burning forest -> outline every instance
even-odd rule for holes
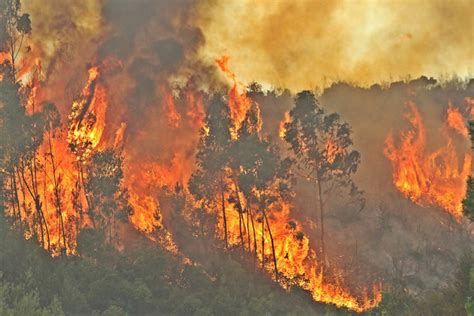
[[[471,315],[474,311],[474,192],[473,169],[474,106],[472,2],[459,1],[449,4],[414,1],[409,3],[325,2],[179,1],[64,1],[0,0],[0,314],[197,315],[318,315],[364,313],[370,315]],[[425,13],[415,22],[406,12],[414,9]]]

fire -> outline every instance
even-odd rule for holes
[[[259,263],[264,262],[264,268],[268,273],[273,275],[274,267],[271,240],[273,239],[276,264],[278,268],[278,275],[283,279],[278,283],[287,289],[293,286],[298,286],[310,292],[315,301],[332,304],[358,312],[363,312],[378,305],[381,300],[381,293],[378,285],[373,288],[373,297],[359,297],[343,286],[343,280],[337,278],[332,280],[327,276],[323,274],[323,266],[315,251],[310,246],[310,238],[303,232],[301,223],[291,217],[291,206],[281,198],[277,198],[265,212],[267,213],[271,233],[265,225],[265,220],[258,206],[248,202],[233,180],[227,178],[228,186],[232,192],[237,192],[239,203],[226,203],[225,207],[226,211],[227,235],[229,246],[237,247],[241,246],[250,254],[254,254]],[[254,109],[256,113],[256,132],[260,133],[261,120],[259,108],[257,104],[252,108],[252,102],[245,94],[237,94],[237,78],[227,67],[228,57],[225,56],[216,61],[220,67],[234,83],[228,94],[228,105],[232,114],[232,119],[235,127],[242,127],[242,122],[248,112]],[[329,139],[326,145],[327,159],[334,160],[340,147]],[[221,239],[225,238],[223,214],[219,211],[215,214],[219,219],[216,234]],[[285,118],[280,124],[280,137],[284,137],[285,129],[285,123],[289,121],[289,113],[285,113]],[[239,136],[236,129],[231,132],[233,139],[237,140]],[[231,195],[228,191],[225,195],[225,200],[231,200]],[[202,130],[205,135],[210,132],[205,125]],[[271,192],[276,192],[276,188],[266,188]]]
[[[467,97],[464,99],[465,103],[466,112],[469,113],[470,117],[474,117],[474,98],[468,97]]]
[[[456,108],[455,109],[450,101],[449,106],[447,112],[447,122],[448,126],[464,137],[468,137],[468,130],[463,116],[460,111]]]
[[[284,139],[286,134],[286,129],[285,124],[289,122],[290,120],[290,116],[288,111],[284,113],[284,118],[279,124],[279,137],[282,139]]]
[[[393,180],[395,185],[405,196],[421,206],[434,205],[442,208],[459,220],[462,215],[462,206],[461,202],[464,196],[466,187],[466,179],[470,173],[472,156],[469,154],[465,154],[460,165],[453,139],[445,132],[446,145],[433,151],[427,149],[426,133],[423,121],[415,103],[410,101],[406,103],[410,111],[405,115],[411,126],[410,130],[400,135],[401,143],[396,146],[392,133],[386,139],[385,156],[391,161],[393,169]],[[448,110],[448,120],[447,125],[459,132],[461,123],[457,112],[450,106]]]
[[[99,71],[97,67],[91,67],[89,71],[89,77],[78,98],[74,100],[69,118],[68,130],[60,129],[56,130],[50,129],[45,132],[44,140],[35,155],[34,159],[30,162],[31,166],[23,165],[16,179],[17,184],[20,188],[19,200],[21,217],[27,226],[25,233],[26,237],[37,235],[43,246],[51,251],[52,255],[67,254],[75,254],[77,236],[81,228],[90,224],[86,211],[86,198],[81,185],[81,176],[76,167],[78,161],[83,162],[99,144],[105,125],[105,113],[107,105],[107,94],[105,89],[98,81]],[[41,88],[40,84],[41,64],[37,61],[34,68],[24,72],[23,77],[31,72],[30,92],[27,101],[27,110],[29,114],[33,114],[42,109]],[[34,225],[38,220],[39,212],[43,213],[42,225]],[[29,173],[28,170],[38,170]]]
[[[163,107],[166,112],[166,114],[168,121],[169,125],[174,128],[178,128],[180,125],[181,117],[179,113],[177,112],[175,102],[173,96],[169,90],[164,86],[160,86],[162,87],[160,88],[163,100]]]
[[[328,162],[333,163],[335,160],[339,152],[340,154],[341,150],[341,149],[336,142],[335,143],[332,139],[328,139],[325,145],[325,151],[326,153],[325,158]]]
[[[71,150],[76,154],[78,160],[83,160],[91,155],[92,150],[96,148],[100,143],[105,126],[105,116],[107,108],[107,92],[104,86],[98,81],[99,77],[99,71],[98,67],[92,67],[88,70],[89,74],[88,80],[79,97],[74,100],[70,114],[68,118],[68,132],[67,141],[69,142]]]
[[[189,118],[194,126],[195,127],[199,128],[203,125],[203,121],[205,116],[202,95],[194,93],[191,90],[186,92],[186,96],[187,112],[186,114]]]
[[[276,258],[279,274],[285,278],[279,284],[285,288],[289,288],[293,286],[298,286],[310,292],[315,301],[331,304],[358,312],[362,312],[377,306],[381,300],[381,290],[376,284],[373,289],[373,298],[363,297],[361,299],[342,286],[343,280],[337,279],[330,282],[323,273],[322,266],[313,249],[311,249],[309,237],[303,233],[301,224],[291,217],[289,204],[281,200],[272,205],[267,211],[275,248]],[[270,245],[270,237],[267,227],[261,225],[262,219],[256,214],[249,211],[244,197],[240,194],[240,199],[244,209],[248,210],[240,217],[239,212],[231,203],[226,205],[228,237],[229,244],[236,247],[241,245],[240,232],[242,227],[244,246],[249,253],[256,252],[259,263],[265,257],[265,269],[269,274],[273,273],[272,252]],[[224,231],[223,220],[218,212],[220,218],[217,230],[218,237],[224,239]],[[265,243],[264,251],[262,251],[262,235]],[[254,222],[251,216],[257,217]]]
[[[231,111],[232,120],[234,123],[234,129],[230,132],[235,140],[236,137],[236,132],[240,127],[246,115],[252,104],[252,101],[247,96],[245,90],[245,86],[237,80],[236,75],[229,69],[228,65],[229,57],[224,55],[220,59],[216,59],[216,62],[221,70],[232,82],[232,86],[228,93],[228,99],[229,107]]]

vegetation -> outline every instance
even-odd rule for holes
[[[352,148],[351,128],[336,113],[326,114],[312,92],[304,91],[298,94],[285,127],[285,139],[293,153],[291,159],[284,159],[275,144],[260,134],[261,118],[258,106],[253,103],[240,124],[233,122],[226,99],[217,93],[207,107],[196,158],[197,168],[187,185],[195,203],[192,216],[199,217],[200,229],[195,231],[184,218],[184,195],[178,184],[172,197],[175,204],[175,218],[180,230],[176,237],[177,242],[187,243],[188,252],[174,254],[161,248],[136,232],[129,232],[134,242],[124,246],[118,240],[118,230],[126,226],[127,216],[132,212],[128,192],[123,183],[123,156],[114,148],[94,149],[91,142],[70,143],[70,150],[77,156],[76,167],[75,199],[85,198],[90,225],[79,224],[84,213],[80,205],[74,201],[74,215],[66,214],[63,179],[57,170],[59,157],[55,156],[54,140],[62,129],[59,111],[53,103],[37,105],[27,100],[32,88],[17,80],[18,66],[15,62],[23,44],[24,37],[32,31],[28,14],[21,14],[20,0],[8,0],[0,5],[0,34],[5,41],[0,48],[10,54],[0,67],[0,315],[304,315],[321,314],[330,315],[349,314],[346,310],[315,303],[306,291],[292,289],[288,292],[277,285],[281,282],[274,242],[273,205],[289,200],[292,194],[293,174],[298,172],[313,185],[319,211],[320,243],[319,255],[326,256],[324,224],[326,214],[334,200],[345,200],[347,206],[357,215],[364,207],[364,195],[351,180],[360,162],[360,154]],[[474,258],[467,253],[460,262],[454,284],[427,296],[414,296],[402,286],[389,286],[379,307],[367,313],[373,315],[472,315],[474,311]],[[54,220],[59,223],[57,231],[50,231],[44,211],[46,185],[38,179],[42,173],[52,182]],[[232,206],[238,213],[238,246],[230,247],[227,206]],[[266,239],[270,244],[275,283],[266,278],[266,274],[254,269],[260,248],[262,269],[266,267]],[[474,221],[474,178],[468,179],[468,193],[463,203],[465,215]],[[217,224],[209,215],[209,210],[222,217],[224,247],[213,239]],[[85,118],[89,133],[97,118],[89,115]],[[77,228],[66,227],[64,220],[75,216]],[[75,116],[68,118],[82,120],[83,109],[77,106]],[[253,263],[242,255],[242,250],[253,254]],[[46,145],[47,151],[40,160],[41,145]],[[207,252],[189,250],[197,249],[203,244]],[[261,227],[261,237],[256,235],[257,224]],[[471,121],[470,130],[472,140],[474,125]],[[257,94],[260,88],[254,86],[250,88]],[[59,241],[54,246],[51,241],[54,237]],[[297,226],[291,221],[284,225]],[[206,260],[195,260],[207,256]]]
[[[473,176],[469,176],[467,180],[467,190],[465,199],[463,201],[463,210],[464,216],[465,216],[472,222],[474,222],[474,178]],[[472,146],[474,149],[474,121],[470,121],[469,124],[469,132],[471,139]]]
[[[80,234],[78,249],[81,256],[68,257],[64,256],[53,258],[45,251],[39,248],[34,240],[25,240],[18,232],[11,230],[3,217],[0,220],[0,315],[7,315],[141,315],[237,315],[262,315],[266,314],[305,315],[318,314],[323,308],[315,304],[307,297],[289,294],[276,286],[257,273],[252,273],[237,261],[225,256],[220,257],[217,273],[212,278],[198,267],[182,264],[179,259],[144,239],[134,246],[135,250],[122,253],[116,251],[106,243],[104,234],[96,230],[86,230]]]
[[[303,172],[302,178],[310,181],[314,188],[317,200],[317,209],[319,209],[320,241],[320,253],[325,257],[325,236],[324,227],[326,211],[331,200],[335,198],[337,192],[341,195],[340,191],[345,188],[349,190],[350,201],[346,206],[357,208],[357,213],[362,210],[365,203],[362,193],[358,189],[350,177],[357,171],[360,160],[360,154],[351,148],[352,143],[350,126],[341,120],[337,113],[325,114],[312,92],[304,91],[297,94],[294,107],[289,113],[290,121],[285,123],[285,140],[290,146],[299,169]]]

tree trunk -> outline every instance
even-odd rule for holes
[[[236,181],[234,178],[234,183],[236,191],[237,203],[237,209],[239,213],[239,230],[241,245],[243,250],[245,250],[245,244],[243,236],[242,221],[243,223],[243,215],[242,213],[243,209],[242,204],[240,198],[240,191]]]
[[[81,161],[78,161],[78,166],[79,174],[83,189],[87,205],[87,212],[92,223],[94,230],[96,227],[96,225],[93,212],[91,203],[92,204],[89,198],[88,193],[85,186],[85,181],[84,174],[82,166]]]
[[[251,240],[250,235],[249,218],[250,220],[249,211],[247,207],[246,214],[246,226],[247,238],[248,250],[250,253],[251,249]]]
[[[18,191],[18,189],[17,178],[15,174],[13,174],[14,194],[15,201],[17,205],[18,211],[18,215],[20,227],[20,231],[23,235],[24,229],[22,226],[21,208],[20,203]],[[26,207],[24,199],[23,199],[23,203],[25,214],[26,217]],[[22,189],[23,196],[24,198],[25,194],[23,188]],[[18,168],[15,168],[17,173],[18,173],[19,176]],[[21,179],[19,178],[18,178],[19,181]]]
[[[22,219],[21,216],[21,208],[19,200],[18,190],[16,180],[15,170],[11,175],[11,184],[13,192],[13,197],[14,201],[12,201],[14,212],[15,213],[16,208],[18,211],[18,213],[14,215],[19,217],[18,218],[20,231],[23,235]]]
[[[62,238],[64,248],[64,254],[67,250],[64,223],[62,216],[61,201],[59,189],[59,185],[56,174],[56,167],[53,153],[51,132],[49,132],[49,152],[51,163],[53,175],[53,179],[55,199],[55,206],[57,215],[59,222],[58,238],[59,242],[60,253],[63,253],[61,249],[61,240]]]
[[[257,258],[257,245],[256,232],[254,222],[254,218],[253,213],[250,207],[249,209],[252,227],[254,243],[254,260],[258,259]]]
[[[317,181],[317,192],[319,204],[320,212],[320,235],[321,245],[320,249],[321,255],[323,262],[326,262],[325,244],[324,221],[325,210],[324,209],[324,204],[322,198],[322,191],[321,182],[318,176]]]
[[[262,260],[262,269],[264,269],[265,261],[265,241],[264,237],[265,233],[265,222],[262,214],[261,233],[261,240],[262,246],[261,244]],[[263,214],[263,211],[262,212]]]
[[[22,169],[21,176],[23,180],[22,184],[23,183],[34,202],[37,220],[40,226],[41,240],[41,244],[44,249],[45,247],[45,225],[47,230],[47,225],[42,209],[42,204],[38,190],[37,178],[36,173],[36,163],[32,162],[28,169],[29,169],[31,177],[31,187],[28,183],[25,176],[25,167],[22,163]],[[37,235],[36,226],[35,228],[35,232]],[[35,157],[32,159],[36,160]],[[48,247],[49,250],[49,244]]]
[[[224,233],[225,247],[228,248],[228,244],[227,227],[227,223],[225,205],[224,188],[222,178],[221,181],[221,203],[223,219],[224,229]]]
[[[267,215],[266,214],[265,210],[263,213],[265,221],[267,225],[272,248],[273,260],[274,261],[275,277],[276,282],[278,285],[278,273],[277,262],[274,244],[274,240],[273,239],[271,230]]]

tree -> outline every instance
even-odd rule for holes
[[[205,119],[205,124],[201,131],[201,137],[196,158],[197,169],[192,175],[188,184],[189,190],[196,200],[204,206],[210,209],[221,207],[223,221],[225,246],[228,246],[227,226],[225,196],[227,189],[227,184],[225,180],[228,172],[229,159],[228,152],[231,142],[230,128],[231,124],[230,112],[224,98],[220,95],[215,95],[211,101]]]
[[[247,222],[248,250],[251,251],[249,219],[249,214],[252,225],[254,244],[254,253],[257,254],[257,248],[254,219],[252,208],[256,208],[260,213],[262,268],[265,264],[265,224],[268,231],[271,244],[276,283],[278,283],[278,267],[272,230],[269,219],[269,211],[272,205],[277,203],[290,192],[289,160],[281,160],[276,147],[267,140],[263,139],[259,133],[261,122],[259,107],[255,103],[247,114],[238,132],[238,137],[233,143],[230,149],[230,165],[235,183],[235,199],[239,216],[239,225],[243,220],[243,213],[247,213]],[[243,209],[240,199],[241,191],[246,200],[246,210]],[[242,228],[240,227],[242,244],[243,248]]]
[[[131,212],[131,208],[128,202],[128,193],[122,184],[123,179],[122,158],[112,149],[94,152],[86,165],[87,177],[85,181],[85,190],[91,203],[92,215],[99,228],[105,231],[109,241],[113,240],[113,231],[116,219],[121,220],[125,219]]]
[[[22,207],[24,217],[29,213],[25,201],[26,195],[30,196],[34,203],[36,217],[33,222],[40,225],[41,241],[43,245],[45,241],[44,234],[47,234],[46,223],[39,194],[37,175],[40,168],[36,153],[43,140],[44,125],[41,114],[33,112],[32,116],[26,113],[25,98],[25,90],[20,82],[15,81],[14,68],[11,62],[7,60],[0,67],[1,78],[0,83],[0,117],[1,123],[0,127],[2,162],[2,179],[9,182],[4,192],[5,198],[17,220],[21,231],[25,229],[22,222]],[[37,232],[35,225],[33,225],[34,234]]]
[[[15,216],[18,220],[20,230],[23,231],[22,214],[20,203],[20,193],[22,202],[24,216],[27,217],[29,212],[26,203],[26,198],[28,194],[34,203],[35,213],[33,220],[33,232],[37,237],[38,231],[36,224],[40,226],[41,242],[45,246],[45,233],[49,249],[50,245],[46,219],[43,212],[38,183],[38,173],[41,167],[37,157],[37,151],[43,140],[44,126],[41,113],[36,112],[34,101],[32,103],[31,115],[27,115],[27,106],[26,97],[30,96],[31,87],[24,85],[16,79],[16,62],[23,44],[24,37],[31,32],[31,22],[28,14],[21,14],[21,2],[17,0],[8,0],[0,5],[0,32],[3,40],[0,44],[0,51],[6,52],[9,58],[4,61],[0,68],[1,77],[0,90],[0,104],[1,132],[3,141],[0,145],[2,154],[2,175],[3,181],[9,178],[9,189],[3,192],[9,202]]]
[[[59,242],[60,253],[66,253],[67,248],[66,239],[66,233],[62,214],[63,214],[62,208],[61,193],[62,189],[60,176],[57,172],[57,165],[55,160],[53,144],[53,139],[55,139],[61,126],[60,115],[56,106],[52,103],[47,103],[43,105],[43,110],[42,112],[44,124],[48,142],[48,151],[45,155],[45,163],[48,156],[51,166],[54,194],[54,205],[56,210],[56,214],[59,222],[58,238]],[[61,240],[63,244],[61,247]]]
[[[349,125],[341,121],[337,113],[325,114],[312,92],[308,91],[302,91],[295,97],[295,105],[289,114],[291,119],[285,125],[286,132],[284,138],[290,146],[298,167],[303,173],[303,177],[313,183],[320,216],[320,254],[325,258],[324,222],[326,207],[336,191],[346,187],[349,191],[350,203],[358,205],[358,211],[362,210],[365,202],[361,192],[357,188],[350,177],[356,172],[360,159],[360,154],[352,148],[351,130]]]
[[[16,61],[22,48],[24,37],[32,31],[30,17],[28,13],[21,14],[21,4],[20,0],[6,0],[4,3],[0,4],[0,34],[0,38],[4,39],[4,41],[0,43],[0,51],[5,51],[8,53],[12,67],[12,73],[14,81],[16,81]]]
[[[473,176],[469,176],[467,180],[467,189],[466,196],[463,201],[463,213],[470,221],[474,221],[474,178]],[[470,133],[472,147],[474,148],[474,121],[469,121],[469,135]]]

